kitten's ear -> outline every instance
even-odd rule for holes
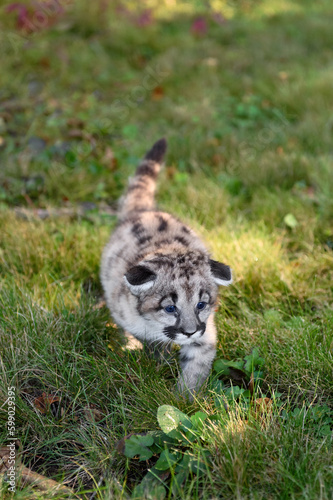
[[[214,280],[216,284],[226,286],[230,285],[232,282],[232,275],[231,270],[229,266],[214,260],[210,259],[209,262],[212,274],[213,274]]]
[[[133,267],[124,275],[124,279],[126,284],[130,290],[134,295],[138,295],[142,292],[146,291],[152,287],[156,278],[156,274],[148,268],[142,265],[138,265]]]

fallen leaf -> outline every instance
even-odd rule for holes
[[[83,411],[86,419],[91,422],[100,422],[104,417],[103,413],[101,411],[97,406],[93,404],[89,404],[88,406],[84,407]]]
[[[47,69],[50,68],[51,64],[50,59],[47,57],[42,57],[39,62],[39,63],[42,67]]]
[[[123,455],[124,455],[125,451],[125,441],[130,438],[130,437],[134,435],[134,433],[130,433],[129,435],[125,436],[116,443],[115,447],[118,452],[119,453]]]
[[[153,89],[152,94],[152,99],[156,101],[162,99],[164,95],[164,90],[162,86],[157,86]]]
[[[60,492],[64,495],[69,495],[73,498],[78,498],[72,489],[64,485],[46,477],[37,473],[26,467],[22,467],[19,472],[21,479],[22,486],[31,485],[36,489],[43,492],[47,493],[48,497],[55,494],[56,492]]]
[[[49,412],[51,405],[55,403],[60,402],[60,397],[49,394],[46,394],[44,391],[42,395],[34,400],[34,406],[43,414],[45,414]]]

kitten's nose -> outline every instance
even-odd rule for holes
[[[186,335],[189,337],[196,333],[197,331],[197,329],[195,329],[195,330],[191,332],[192,331],[186,331],[185,334]]]

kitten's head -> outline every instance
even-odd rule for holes
[[[189,252],[182,255],[156,255],[151,259],[142,261],[127,272],[124,277],[125,282],[131,293],[137,297],[138,301],[137,311],[147,322],[147,332],[152,332],[154,338],[147,336],[147,340],[174,341],[179,344],[188,344],[199,340],[205,332],[207,320],[215,304],[219,285],[228,286],[232,281],[231,271],[229,266],[210,259],[204,254],[200,252]]]

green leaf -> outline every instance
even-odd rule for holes
[[[129,437],[129,438],[125,440],[125,454],[128,458],[132,458],[138,455],[140,460],[147,460],[153,456],[153,452],[147,447],[153,445],[154,441],[153,437],[148,435],[143,436],[139,435],[134,435]]]
[[[157,500],[164,499],[166,495],[166,491],[162,483],[165,478],[168,477],[169,473],[162,472],[157,470],[156,467],[151,468],[143,478],[139,485],[134,488],[131,498],[137,500]]]
[[[187,471],[189,470],[182,470],[173,477],[172,490],[173,495],[177,498],[180,492],[182,485],[186,480],[189,472]]]
[[[194,428],[200,431],[202,430],[204,420],[208,417],[206,413],[199,411],[190,417]]]
[[[192,457],[189,464],[189,470],[194,474],[199,475],[203,472],[204,468],[204,465],[202,461],[200,460],[197,459],[199,458]]]
[[[298,224],[298,222],[293,214],[289,213],[283,218],[284,222],[288,227],[292,229],[296,227]]]
[[[185,435],[186,441],[184,438],[183,442],[188,445],[192,444],[199,439],[197,438],[200,437],[200,431],[199,433],[198,429],[191,429],[187,431]]]
[[[221,375],[229,376],[230,374],[230,368],[234,368],[238,370],[242,370],[244,364],[243,360],[237,360],[235,361],[223,359],[219,359],[214,362],[214,363],[213,367],[214,371]]]
[[[253,374],[255,382],[256,381],[263,379],[265,374],[264,373],[263,371],[259,370],[258,371],[254,371]]]
[[[322,426],[319,430],[319,434],[322,436],[330,436],[332,433],[332,431],[329,424]]]
[[[187,471],[189,467],[190,459],[191,458],[189,454],[187,453],[186,452],[183,456],[182,460],[177,464],[176,469],[175,469],[177,473],[183,470],[185,470]]]
[[[294,418],[298,418],[303,411],[303,407],[302,409],[296,407],[296,409],[295,407],[291,413],[290,413]]]
[[[157,414],[157,418],[160,426],[165,433],[170,436],[178,439],[182,439],[182,435],[178,430],[188,430],[192,428],[192,423],[188,416],[183,413],[178,409],[172,406],[168,405],[163,405],[158,408]]]
[[[158,460],[155,465],[156,470],[166,470],[170,468],[179,461],[180,457],[181,457],[180,453],[173,453],[166,449],[161,454]]]
[[[244,360],[245,358],[246,363],[244,368],[247,373],[250,374],[254,371],[255,368],[264,366],[265,362],[265,360],[264,359],[260,357],[258,348],[254,348],[251,354],[246,356],[245,356]]]
[[[195,474],[200,474],[205,471],[206,471],[207,467],[205,463],[205,458],[207,462],[210,456],[209,451],[205,450],[201,452],[201,457],[196,456],[192,456],[189,452],[185,453],[181,461],[177,465],[175,469],[176,473],[187,472],[185,473],[191,472]]]
[[[226,384],[221,380],[216,380],[212,383],[211,387],[212,391],[213,391],[219,394],[223,393],[226,388]]]
[[[237,369],[242,370],[243,368],[244,363],[243,360],[233,361],[229,361],[223,360],[225,361],[228,367]]]
[[[232,401],[239,398],[241,396],[242,396],[245,391],[245,389],[237,386],[232,386],[226,390],[225,393],[229,401]]]
[[[166,491],[165,487],[154,478],[145,481],[145,479],[149,473],[143,478],[143,479],[139,485],[135,486],[131,496],[131,500],[163,500],[166,495]]]
[[[217,359],[214,363],[213,366],[213,370],[217,373],[219,374],[228,376],[229,374],[229,370],[228,366],[225,362],[225,361],[221,359]]]
[[[175,439],[166,434],[162,431],[152,431],[148,432],[148,435],[152,436],[154,440],[154,444],[160,447],[164,450],[166,446],[169,447],[174,445],[177,443],[177,439]]]

